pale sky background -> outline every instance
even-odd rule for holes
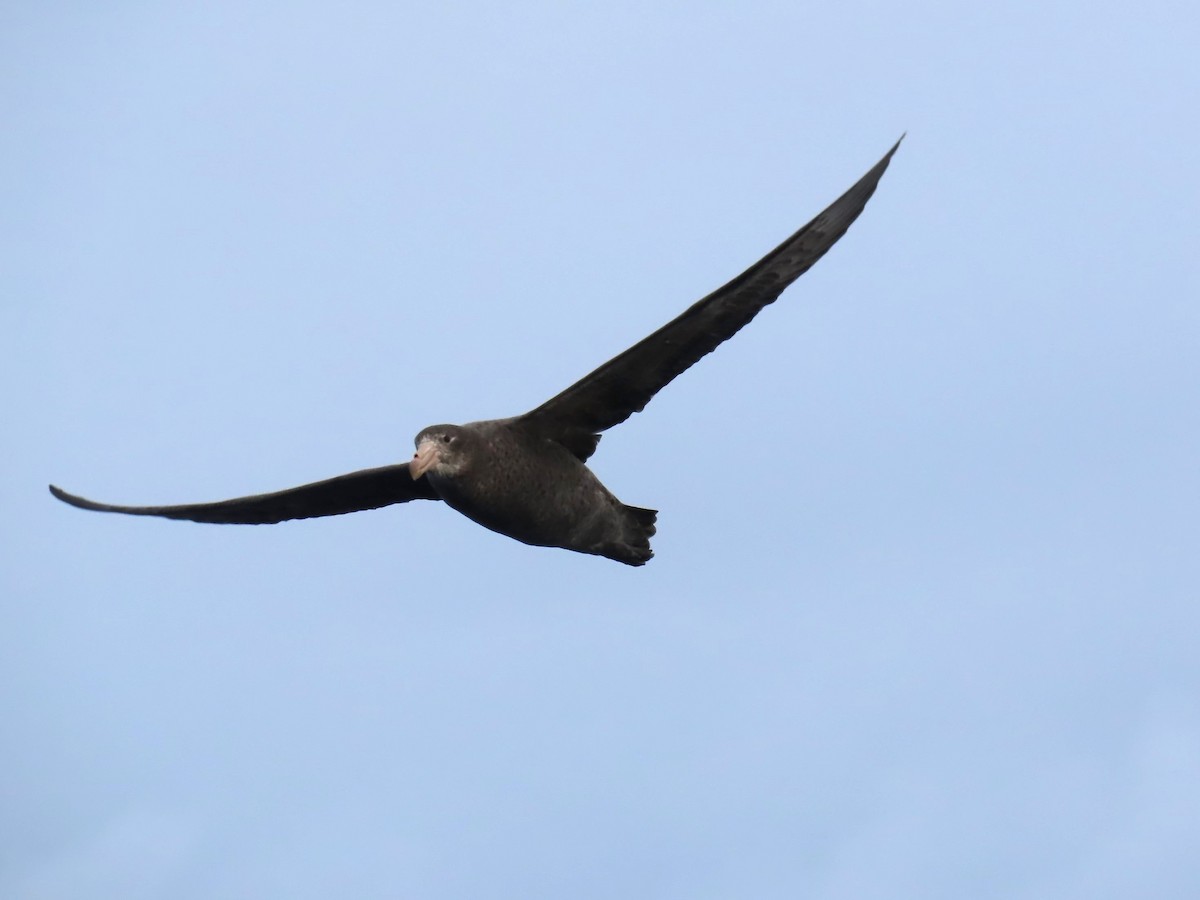
[[[7,3],[0,14],[2,478],[0,482],[0,898],[19,900],[511,898],[1188,900],[1200,896],[1200,197],[1195,165],[1200,127],[1195,3],[239,3]],[[190,503],[270,490],[410,457],[413,435],[428,424],[517,414],[537,405],[748,266],[851,185],[907,130],[908,137],[859,223],[782,300],[603,440],[593,467],[623,501],[661,509],[655,559],[644,569],[502,539],[434,503],[272,527],[219,527],[83,513],[52,500],[46,482],[113,503]]]

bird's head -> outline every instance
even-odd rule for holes
[[[410,473],[415,480],[428,472],[445,477],[451,477],[459,473],[466,464],[465,446],[469,441],[469,435],[460,425],[434,425],[426,428],[419,433],[414,440],[416,451],[410,465]]]

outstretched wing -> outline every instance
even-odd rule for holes
[[[329,516],[377,508],[418,499],[440,500],[425,477],[415,480],[410,475],[408,462],[360,471],[281,491],[210,503],[163,506],[128,506],[103,504],[70,494],[53,485],[48,486],[50,491],[59,500],[82,509],[223,524],[272,524],[287,520]]]
[[[861,213],[898,148],[900,141],[860,180],[829,207],[749,269],[686,310],[683,314],[539,407],[516,419],[520,424],[586,451],[587,437],[617,425],[644,408],[660,389],[746,325],[762,308],[776,300],[783,291],[829,250]]]

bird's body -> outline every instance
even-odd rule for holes
[[[434,426],[417,435],[418,457],[422,446],[432,446],[431,454],[447,460],[420,470],[443,502],[484,527],[531,545],[557,547],[601,556],[636,565],[650,559],[649,537],[654,534],[655,511],[623,505],[576,455],[553,439],[536,434],[515,419],[481,421],[461,426]]]
[[[420,499],[439,500],[481,525],[527,544],[562,548],[606,557],[637,567],[652,558],[648,539],[655,533],[656,511],[622,504],[585,465],[603,433],[642,409],[660,389],[739,330],[814,263],[841,237],[867,204],[899,143],[874,168],[824,211],[753,266],[664,326],[542,405],[518,417],[426,428],[416,437],[417,452],[411,462],[362,471],[287,490],[218,502],[169,506],[123,506],[97,503],[50,486],[51,493],[65,502],[85,509],[216,523],[261,524],[346,513]]]

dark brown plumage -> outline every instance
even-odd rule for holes
[[[365,470],[278,492],[218,502],[172,506],[124,506],[97,503],[49,486],[55,497],[79,508],[213,523],[264,524],[365,510],[418,499],[440,500],[489,529],[533,545],[558,547],[603,556],[631,565],[642,565],[653,556],[648,540],[655,532],[655,511],[621,504],[583,463],[593,454],[602,432],[642,410],[660,389],[735,333],[827,252],[862,212],[899,145],[899,141],[877,165],[829,207],[749,269],[698,302],[675,319],[534,410],[514,418],[428,427],[416,437],[417,452],[411,462]]]

